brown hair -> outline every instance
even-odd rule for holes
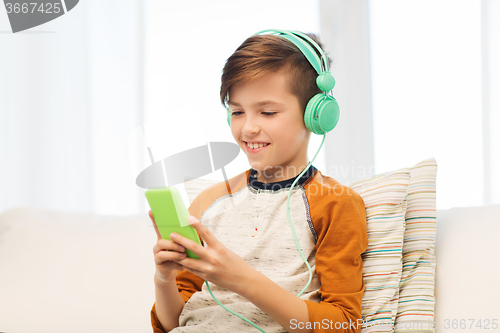
[[[289,74],[289,83],[288,87],[291,93],[297,96],[302,109],[304,112],[308,101],[316,94],[321,92],[316,83],[317,73],[307,59],[298,48],[293,43],[282,37],[271,35],[256,35],[246,39],[227,60],[223,69],[221,80],[220,96],[221,102],[225,107],[227,100],[227,95],[231,86],[236,84],[245,83],[269,73],[274,73],[284,70]],[[313,39],[321,48],[322,46],[316,35],[308,33],[306,35]]]

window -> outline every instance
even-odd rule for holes
[[[499,104],[493,100],[493,91],[499,91],[499,38],[497,33],[499,28],[500,5],[498,1],[486,11],[480,0],[435,0],[429,1],[371,0],[370,5],[370,18],[373,97],[374,141],[375,168],[377,173],[405,166],[410,166],[428,157],[435,157],[438,163],[437,194],[438,210],[459,206],[472,206],[500,202],[499,156],[500,142],[498,135],[492,132],[494,124],[500,125]]]

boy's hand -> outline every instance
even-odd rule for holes
[[[183,259],[175,259],[174,261],[184,267],[189,271],[219,286],[240,294],[245,287],[245,283],[252,276],[258,272],[242,258],[232,251],[224,246],[200,221],[193,216],[189,216],[188,221],[203,238],[207,248],[200,245],[195,242],[176,233],[171,234],[170,237],[174,242],[194,252],[200,259],[187,258]]]
[[[167,239],[163,239],[159,231],[152,214],[149,210],[149,215],[153,223],[154,228],[158,238],[157,242],[153,249],[155,263],[156,265],[156,275],[159,280],[163,282],[168,282],[175,281],[177,273],[177,271],[183,271],[185,268],[174,260],[179,259],[186,258],[185,248]]]

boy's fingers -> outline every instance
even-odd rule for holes
[[[202,236],[205,241],[208,245],[215,246],[218,242],[217,238],[211,233],[209,229],[205,226],[195,217],[191,215],[190,215],[187,220],[190,225],[195,228],[195,229],[201,237]]]
[[[152,214],[151,209],[149,212],[149,215],[153,223],[154,228],[158,238],[158,240],[162,239],[162,237],[158,229],[155,221]]]
[[[177,233],[171,233],[169,236],[172,241],[177,244],[182,246],[186,249],[188,249],[198,256],[198,257],[202,259],[205,257],[205,253],[206,249],[201,245],[200,245],[194,241],[181,235]]]
[[[200,262],[200,260],[191,258],[185,258],[178,260],[174,260],[175,262],[185,269],[187,269],[191,272],[201,277],[203,267]]]

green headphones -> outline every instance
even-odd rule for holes
[[[335,85],[335,80],[329,70],[329,65],[326,55],[316,42],[306,35],[296,31],[276,30],[271,30],[263,30],[253,35],[271,34],[280,36],[292,42],[303,54],[318,74],[316,84],[323,93],[319,93],[312,97],[307,103],[304,115],[304,122],[307,128],[315,134],[322,135],[330,131],[337,125],[341,111],[335,98],[329,94]],[[227,109],[227,122],[230,127],[231,110]],[[317,50],[321,56],[321,59],[316,52]]]

